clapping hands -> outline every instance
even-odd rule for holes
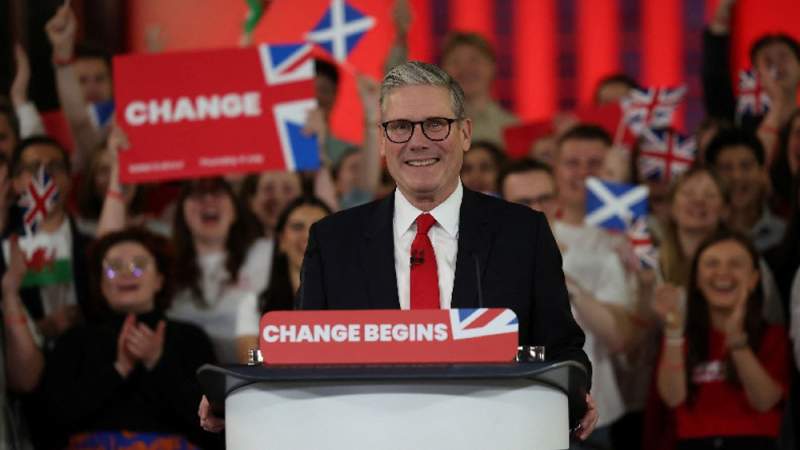
[[[117,345],[117,359],[114,365],[117,370],[123,377],[127,377],[140,362],[148,370],[152,370],[156,365],[162,356],[166,326],[166,322],[162,320],[158,323],[155,330],[142,323],[137,323],[134,314],[128,314],[119,335]]]

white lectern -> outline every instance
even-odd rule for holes
[[[213,407],[225,410],[227,448],[239,450],[298,449],[383,449],[503,449],[548,450],[569,448],[569,429],[585,414],[586,370],[579,363],[569,362],[535,363],[433,365],[264,367],[260,366],[203,366],[197,374]]]

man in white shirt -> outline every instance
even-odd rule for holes
[[[382,133],[380,151],[398,189],[387,198],[334,214],[311,226],[296,305],[298,309],[398,309],[505,307],[513,309],[519,320],[520,345],[545,346],[549,360],[578,360],[591,375],[591,366],[583,350],[584,336],[571,314],[558,249],[542,213],[463,188],[459,177],[464,154],[470,148],[472,123],[464,114],[464,93],[455,81],[437,66],[410,61],[393,68],[384,79],[381,90]],[[598,419],[591,398],[586,399],[590,409],[581,421],[580,439],[586,439]],[[200,408],[201,423],[206,429],[219,430],[222,422],[210,415],[205,401]]]

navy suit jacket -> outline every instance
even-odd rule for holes
[[[451,308],[503,307],[512,308],[519,318],[520,345],[545,346],[547,360],[572,360],[582,363],[591,376],[591,366],[583,349],[584,335],[572,316],[564,280],[561,255],[544,215],[529,208],[465,189],[460,211],[457,257]],[[301,275],[301,286],[296,300],[298,309],[397,309],[399,305],[395,268],[393,228],[394,196],[328,216],[312,226]],[[482,292],[482,306],[478,295],[479,279]]]

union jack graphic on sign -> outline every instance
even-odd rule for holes
[[[313,92],[308,89],[313,84],[314,70],[311,44],[304,43],[281,45],[261,45],[259,52],[266,82],[270,86],[283,85],[286,91],[296,92],[295,99],[273,103],[272,108],[285,164],[286,170],[313,170],[320,166],[318,147],[316,136],[305,134],[303,130],[308,112],[318,105],[313,98],[301,98],[304,92]]]
[[[498,309],[479,308],[475,309],[459,309],[450,311],[451,324],[451,328],[454,340],[465,339],[510,333],[517,333],[519,325],[517,317],[512,310],[506,309]]]

